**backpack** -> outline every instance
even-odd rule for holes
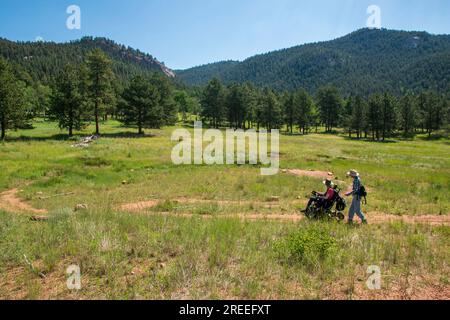
[[[364,198],[364,204],[368,205],[367,204],[367,198],[368,194],[365,187],[363,186],[361,186],[358,192],[358,195],[361,199]]]

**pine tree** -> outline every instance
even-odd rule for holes
[[[343,128],[347,130],[350,139],[352,136],[353,129],[352,124],[352,118],[354,107],[354,99],[351,95],[344,103],[343,117],[342,124]]]
[[[202,117],[210,121],[210,125],[216,128],[218,128],[222,121],[224,117],[225,113],[225,93],[221,83],[218,79],[212,79],[209,83],[205,88],[203,92],[201,100],[202,110]]]
[[[382,116],[383,102],[383,97],[378,94],[373,94],[369,99],[368,105],[367,120],[368,127],[372,134],[372,140],[376,140],[379,141],[381,136],[382,121],[383,115]]]
[[[174,99],[173,88],[167,76],[160,73],[155,73],[150,77],[150,82],[157,90],[159,94],[158,105],[162,108],[163,112],[163,125],[174,125],[177,120],[177,105]]]
[[[317,103],[319,108],[321,120],[325,125],[326,129],[328,133],[332,132],[334,127],[338,126],[340,119],[342,110],[342,104],[340,96],[338,90],[334,87],[324,87],[319,89],[317,96]]]
[[[351,126],[352,130],[356,131],[357,137],[358,139],[362,138],[362,134],[367,125],[366,124],[366,120],[367,106],[365,102],[360,96],[356,96],[352,105]]]
[[[228,87],[225,104],[228,116],[228,119],[230,126],[239,129],[245,128],[245,125],[250,107],[249,102],[250,104],[249,98],[250,99],[249,93],[244,86],[234,84]]]
[[[12,69],[10,65],[7,61],[0,57],[0,133],[0,139],[5,140],[7,130],[20,128],[26,124],[27,118],[24,106],[24,100],[22,92],[23,91],[23,87],[15,77]]]
[[[194,112],[193,111],[194,107],[192,105],[193,101],[192,99],[186,91],[178,90],[176,90],[173,95],[175,103],[177,104],[177,108],[178,110],[182,115],[182,121],[186,123],[188,114],[193,114]]]
[[[138,128],[138,133],[143,135],[143,128],[159,128],[166,123],[163,106],[159,103],[161,98],[157,88],[149,81],[138,75],[137,77],[133,78],[130,84],[124,91],[122,96],[123,100],[119,108],[121,115],[121,121],[127,125],[136,125]]]
[[[256,113],[258,94],[257,89],[250,83],[245,83],[242,87],[242,92],[244,99],[246,113],[245,111],[245,117],[244,122],[248,123],[248,128],[252,128],[256,118]],[[245,123],[244,124],[243,126],[245,130]]]
[[[300,89],[294,94],[295,116],[295,122],[303,134],[307,134],[310,126],[312,125],[312,119],[313,103],[312,99],[305,89]]]
[[[393,131],[394,131],[397,119],[396,114],[396,102],[394,97],[388,93],[384,93],[383,97],[382,118],[382,125],[381,129],[382,133],[382,140],[385,141],[388,137],[392,136]]]
[[[426,130],[426,132],[430,138],[434,130],[437,130],[439,127],[441,113],[440,115],[439,101],[438,97],[436,93],[432,91],[427,91],[421,93],[418,98],[418,107],[420,115],[421,122],[422,128]]]
[[[111,68],[111,61],[101,49],[95,49],[88,54],[86,63],[88,68],[88,81],[89,79],[88,89],[93,105],[94,116],[96,128],[96,134],[100,135],[99,120],[100,117],[103,113],[105,108],[105,104],[112,99],[112,89],[111,82],[113,78],[113,74]]]
[[[398,108],[399,108],[399,126],[403,131],[403,136],[406,138],[412,137],[414,134],[414,129],[416,125],[416,110],[413,98],[410,93],[405,94],[400,100]]]
[[[283,121],[281,105],[275,93],[270,89],[266,88],[263,93],[262,100],[262,122],[268,130],[281,128],[280,127]]]
[[[37,95],[36,110],[37,114],[45,118],[50,107],[52,94],[51,88],[48,86],[40,84],[37,84],[36,91]]]
[[[292,93],[285,92],[283,95],[282,99],[284,108],[283,112],[284,114],[284,123],[286,124],[288,132],[293,135],[293,130],[294,124],[298,116],[297,113],[298,112],[297,105],[294,104],[294,94]]]
[[[80,77],[80,70],[70,65],[66,65],[62,73],[57,79],[51,100],[49,116],[51,120],[57,121],[60,129],[67,129],[70,137],[73,136],[73,131],[82,129],[88,118],[86,100],[82,90],[83,90],[82,81]]]

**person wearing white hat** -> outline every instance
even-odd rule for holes
[[[360,194],[361,187],[362,185],[359,172],[356,170],[350,170],[346,175],[353,178],[353,186],[352,191],[346,194],[346,196],[353,196],[352,203],[349,212],[349,224],[353,224],[353,221],[355,214],[361,219],[363,224],[367,224],[367,220],[361,209],[361,202],[362,198]]]

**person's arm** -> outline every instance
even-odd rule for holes
[[[352,189],[352,191],[345,194],[347,196],[355,195],[356,193],[359,189],[358,184],[359,186],[359,179],[354,179]]]

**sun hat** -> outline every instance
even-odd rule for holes
[[[347,176],[354,177],[359,177],[360,175],[358,171],[356,170],[349,170],[351,171],[347,172]]]

